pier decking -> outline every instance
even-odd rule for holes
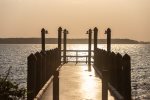
[[[72,65],[71,63],[63,65],[60,71],[59,80],[60,80],[59,84],[60,88],[60,94],[59,96],[60,100],[102,100],[102,82],[100,78],[96,76],[96,75],[93,68],[91,72],[88,71],[88,66],[85,64],[77,64],[77,65],[73,63]],[[52,93],[53,86],[54,85],[50,84],[46,91],[44,93],[42,97],[42,100],[53,100],[53,91]],[[114,99],[109,92],[108,100],[114,100]]]

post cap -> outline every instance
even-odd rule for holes
[[[89,29],[89,33],[92,33],[92,31],[93,30]]]
[[[47,31],[46,29],[45,34],[48,34],[48,30]]]
[[[87,31],[86,34],[89,34],[89,31]]]
[[[66,34],[69,34],[69,32],[70,31],[66,30]]]
[[[60,27],[59,26],[58,31],[62,31],[62,28]]]
[[[108,34],[107,33],[106,29],[104,34]]]
[[[98,33],[96,32],[98,32],[98,28],[96,26],[94,29],[94,32]]]
[[[107,30],[107,33],[111,33],[111,29],[109,27]]]
[[[45,33],[45,29],[43,27],[41,30],[41,33]]]
[[[63,33],[65,33],[66,35],[67,31],[66,28],[65,30],[64,28]]]

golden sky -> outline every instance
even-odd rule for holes
[[[133,39],[141,41],[150,41],[150,0],[0,0],[0,38],[9,37],[40,37],[40,31],[43,27],[47,29],[50,33],[45,37],[57,37],[57,29],[60,25],[64,28],[68,29],[70,34],[67,36],[70,38],[87,38],[86,31],[90,28],[98,27],[99,31],[99,38],[106,38],[104,32],[109,26],[112,30],[112,38],[126,38]]]

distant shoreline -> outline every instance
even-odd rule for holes
[[[0,38],[0,44],[41,44],[41,39],[39,38]],[[150,42],[142,42],[142,41],[140,42],[135,40],[127,39],[112,39],[112,44],[150,44]],[[67,43],[70,44],[86,44],[88,43],[88,39],[67,39]],[[57,44],[57,38],[46,38],[46,44]],[[98,44],[105,44],[107,43],[106,39],[98,39]]]

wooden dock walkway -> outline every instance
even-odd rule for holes
[[[96,75],[93,68],[91,72],[90,72],[86,69],[88,69],[88,65],[84,64],[77,64],[77,65],[69,63],[70,64],[67,64],[63,65],[60,71],[59,80],[60,78],[60,94],[59,96],[60,100],[102,100],[102,82],[100,78],[96,76]],[[42,100],[53,100],[53,94],[52,89],[53,91],[53,86],[54,85],[50,84],[47,89],[42,96]],[[114,100],[114,99],[109,92],[108,100]]]

